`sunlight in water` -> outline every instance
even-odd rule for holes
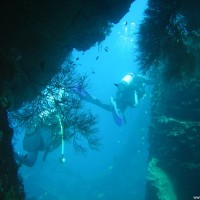
[[[65,164],[61,165],[59,161],[60,155],[60,148],[50,153],[44,163],[42,160],[43,155],[39,155],[36,165],[30,169],[23,167],[20,170],[24,178],[25,184],[25,189],[29,196],[36,196],[44,200],[50,199],[89,200],[103,199],[104,200],[125,200],[132,199],[143,200],[145,191],[146,166],[147,150],[147,139],[146,141],[149,103],[148,95],[143,102],[136,108],[131,108],[127,110],[125,114],[127,123],[120,127],[116,126],[111,112],[106,111],[88,103],[84,103],[85,108],[90,109],[94,115],[98,115],[98,133],[102,139],[102,146],[100,151],[87,151],[84,155],[75,153],[71,146],[72,141],[65,143],[65,148],[61,149],[63,155],[65,150],[66,160]],[[137,33],[140,22],[143,18],[143,12],[146,6],[146,0],[136,0],[132,5],[128,14],[117,24],[113,26],[111,33],[106,39],[99,44],[95,45],[85,52],[79,52],[74,48],[71,58],[77,67],[78,73],[86,73],[88,76],[89,86],[88,91],[103,102],[110,104],[110,97],[116,95],[116,85],[128,72],[138,72],[138,65],[135,61],[137,50]],[[22,138],[19,138],[20,144],[16,144],[16,148],[22,148]],[[66,65],[67,60],[63,65]],[[62,94],[58,93],[58,96]],[[21,135],[16,137],[22,137]]]

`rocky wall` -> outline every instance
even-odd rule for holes
[[[0,98],[0,199],[3,200],[21,200],[25,199],[25,195],[22,180],[19,175],[18,172],[18,167],[15,162],[14,157],[12,143],[13,132],[11,128],[9,128],[9,124],[7,115],[7,111],[9,104],[7,99],[5,98]]]
[[[148,0],[148,7],[145,12],[145,19],[141,25],[138,38],[139,52],[138,58],[141,65],[141,69],[145,72],[152,73],[155,80],[154,88],[152,95],[151,122],[149,126],[149,166],[148,170],[146,200],[184,200],[193,199],[195,196],[199,198],[200,172],[199,164],[200,154],[200,144],[199,140],[200,134],[200,86],[199,82],[200,72],[200,59],[199,55],[200,51],[200,21],[199,14],[200,4],[198,0],[169,0],[165,1],[159,0]]]
[[[149,141],[150,145],[149,154],[149,164],[147,182],[147,188],[146,199],[151,200],[184,200],[193,199],[193,196],[199,196],[200,174],[200,96],[200,80],[199,82],[200,73],[196,72],[193,76],[188,77],[184,77],[180,80],[175,80],[167,82],[163,80],[159,79],[155,86],[152,98],[152,104],[151,121],[149,129]]]
[[[0,8],[0,77],[0,92],[7,96],[12,103],[13,108],[18,107],[23,101],[32,99],[42,87],[47,84],[54,74],[59,68],[68,54],[68,57],[73,48],[83,52],[96,43],[101,43],[109,33],[113,23],[117,23],[128,11],[133,0],[104,0],[100,1],[96,0],[62,0],[58,1],[54,0],[32,0],[28,1],[22,0],[18,1],[12,0],[2,0]]]

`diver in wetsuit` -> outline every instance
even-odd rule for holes
[[[39,126],[33,126],[33,127],[29,129],[27,127],[23,140],[23,150],[27,153],[18,153],[20,152],[15,153],[15,158],[18,164],[20,165],[24,165],[30,167],[31,167],[36,163],[39,152],[43,152],[43,161],[45,161],[48,154],[54,150],[61,146],[61,134],[50,131],[53,125],[55,124],[47,124],[49,125]],[[63,155],[61,155],[61,160],[60,160],[62,163],[65,162]]]
[[[19,165],[24,165],[30,167],[32,167],[35,163],[37,159],[39,151],[40,152],[44,152],[43,156],[43,160],[44,162],[46,158],[48,154],[48,153],[54,150],[58,147],[60,146],[60,139],[57,134],[52,135],[52,133],[49,128],[43,127],[36,127],[35,126],[34,131],[27,130],[23,139],[23,148],[26,153],[18,153],[20,152],[15,153],[15,158]]]
[[[124,113],[128,106],[132,107],[132,108],[136,107],[139,101],[144,98],[145,94],[145,86],[148,85],[152,85],[153,83],[152,81],[141,75],[137,75],[133,73],[129,73],[123,77],[119,83],[114,85],[117,87],[117,92],[115,96],[115,97],[110,96],[110,100],[111,104],[105,104],[95,97],[94,97],[86,91],[80,90],[76,88],[75,89],[74,91],[82,98],[86,101],[96,105],[108,111],[112,112],[114,119],[117,124],[117,125],[121,126],[123,121],[126,123],[125,116],[124,118]]]

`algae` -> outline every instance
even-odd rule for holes
[[[173,188],[173,185],[170,179],[165,171],[158,166],[158,159],[154,158],[153,157],[149,163],[148,170],[148,175],[147,179],[152,182],[152,185],[156,188],[157,194],[157,196],[159,200],[177,200],[177,198]]]

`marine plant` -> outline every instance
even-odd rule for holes
[[[151,68],[155,69],[160,68],[162,64],[164,74],[167,78],[180,76],[185,73],[190,73],[195,71],[196,58],[200,49],[198,44],[200,40],[199,33],[200,21],[198,16],[199,4],[198,2],[194,0],[189,2],[188,1],[174,0],[163,1],[159,0],[152,0],[148,2],[148,7],[145,12],[145,17],[140,27],[138,37],[139,54],[138,59],[141,65],[141,69],[145,71]]]
[[[97,119],[89,110],[84,109],[82,104],[82,100],[79,95],[74,92],[78,87],[80,91],[84,91],[84,88],[88,85],[86,80],[87,76],[85,75],[81,76],[76,72],[74,63],[70,61],[67,61],[65,66],[62,67],[59,73],[57,73],[51,81],[49,85],[42,91],[38,95],[36,99],[30,102],[25,102],[21,108],[14,112],[10,113],[10,118],[12,122],[13,126],[18,126],[22,127],[27,130],[25,134],[32,134],[37,129],[44,127],[52,134],[52,140],[49,146],[50,149],[54,149],[61,146],[61,156],[64,162],[64,140],[72,143],[75,150],[79,152],[85,152],[87,149],[87,145],[92,149],[97,149],[99,146],[99,139],[97,136],[97,130],[95,126]]]

